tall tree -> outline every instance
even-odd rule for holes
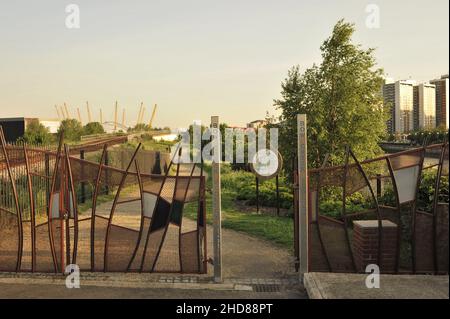
[[[299,66],[295,66],[288,71],[288,76],[282,83],[282,98],[274,101],[274,105],[281,110],[280,123],[280,138],[279,145],[282,153],[287,163],[291,163],[296,154],[297,144],[297,130],[296,115],[302,113],[307,115],[308,127],[308,159],[310,167],[319,167],[328,152],[332,164],[341,164],[344,158],[345,146],[349,145],[360,159],[372,157],[380,152],[378,145],[380,138],[385,134],[386,128],[387,112],[383,108],[383,101],[381,91],[383,80],[383,73],[382,69],[377,68],[373,49],[363,50],[361,46],[352,43],[352,36],[355,30],[354,25],[341,20],[335,25],[331,36],[321,45],[322,59],[320,65],[315,64],[301,73]],[[286,169],[290,171],[291,165],[286,165]]]

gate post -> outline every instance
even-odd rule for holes
[[[306,114],[297,114],[297,135],[298,169],[298,189],[299,211],[298,228],[299,234],[298,238],[299,255],[300,263],[299,268],[300,280],[303,280],[303,275],[308,272],[309,257],[308,246],[309,248],[308,237],[309,228],[308,203],[308,181],[307,158],[307,123]]]
[[[221,140],[219,126],[219,116],[211,116],[211,128],[215,131],[212,136],[216,138],[217,145],[213,145],[212,164],[212,191],[213,195],[212,198],[213,220],[213,235],[214,257],[214,280],[217,284],[222,282],[222,254],[221,250],[222,246],[221,221],[221,181],[220,172],[221,150]]]

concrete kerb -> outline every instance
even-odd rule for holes
[[[304,286],[310,299],[449,299],[449,276],[419,275],[406,275],[408,274],[394,275],[382,274],[380,278],[380,288],[374,288],[370,289],[366,287],[365,282],[367,275],[363,274],[325,273],[306,273],[304,276]]]
[[[298,285],[300,283],[292,279],[273,279],[247,278],[243,279],[235,278],[224,280],[223,283],[215,283],[213,277],[206,276],[186,275],[156,274],[128,273],[112,273],[90,272],[82,272],[80,275],[80,286],[90,286],[120,288],[144,288],[167,289],[184,289],[191,290],[195,289],[204,290],[239,291],[254,291],[254,285],[277,285],[281,287]],[[0,283],[18,284],[27,285],[60,285],[65,286],[66,275],[58,274],[34,273],[0,273]]]

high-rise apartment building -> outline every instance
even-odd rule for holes
[[[391,116],[387,124],[389,133],[395,133],[404,134],[414,130],[414,118],[413,113],[414,109],[413,98],[413,89],[415,82],[410,80],[403,80],[391,83],[387,82],[384,84],[383,89],[384,104],[391,107]]]
[[[443,76],[439,79],[430,81],[430,83],[435,85],[436,89],[435,88],[436,111],[436,127],[443,127],[447,129],[449,128],[449,78],[448,74]]]
[[[414,89],[414,130],[422,129],[427,130],[432,129],[436,127],[436,87],[434,84],[426,83],[425,83],[414,86],[413,91]]]

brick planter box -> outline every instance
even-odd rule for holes
[[[378,264],[377,260],[378,254],[378,220],[360,220],[353,222],[353,249],[355,262],[358,272],[365,272],[365,269],[368,264]],[[381,273],[391,273],[395,272],[397,243],[397,225],[390,221],[386,220],[382,220],[382,240],[381,247],[382,251],[381,256],[381,265],[378,265]]]

